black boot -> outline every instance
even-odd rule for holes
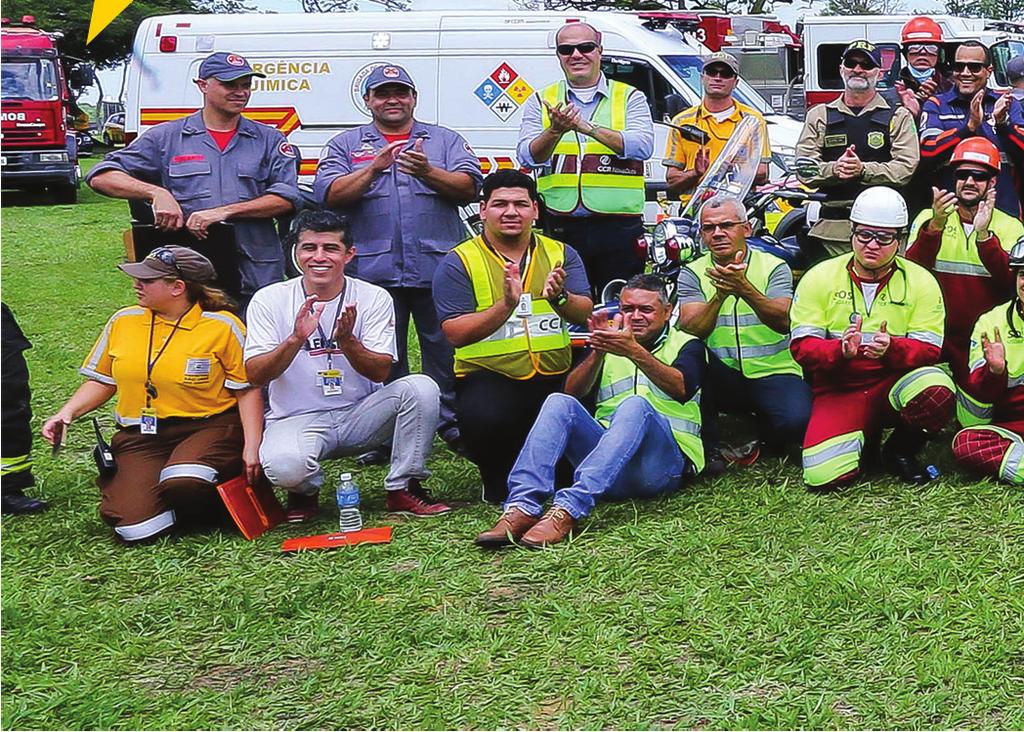
[[[6,515],[29,514],[42,512],[48,508],[48,502],[27,496],[20,489],[9,490],[4,491],[0,497],[0,509],[2,509],[2,514]]]
[[[894,474],[903,482],[920,485],[928,483],[937,475],[937,470],[933,476],[929,466],[922,466],[917,459],[918,454],[927,442],[929,436],[922,430],[899,425],[886,442],[882,452],[882,462],[886,470]]]

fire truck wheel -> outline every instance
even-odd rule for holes
[[[77,203],[78,190],[77,186],[67,185],[50,186],[50,191],[56,203],[65,205]]]

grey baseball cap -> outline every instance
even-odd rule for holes
[[[399,84],[404,85],[415,91],[416,87],[411,77],[403,67],[393,64],[384,64],[371,71],[363,85],[363,93],[364,95],[374,88],[388,84]]]
[[[201,63],[198,74],[198,79],[205,79],[214,78],[223,82],[233,81],[246,76],[254,76],[265,78],[265,74],[254,71],[248,61],[239,54],[226,52],[218,52],[210,55]]]
[[[128,276],[139,279],[156,279],[166,277],[172,277],[194,282],[207,282],[216,278],[216,272],[212,264],[206,257],[190,248],[172,245],[157,247],[140,262],[121,264],[117,266]]]

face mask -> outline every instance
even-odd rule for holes
[[[932,77],[935,71],[934,67],[924,70],[919,70],[912,66],[908,66],[909,72],[914,79],[920,83],[922,83]]]

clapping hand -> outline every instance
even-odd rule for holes
[[[853,359],[859,355],[862,341],[862,317],[858,314],[854,316],[853,321],[844,333],[841,340],[842,352],[845,359]]]
[[[887,321],[883,321],[880,325],[878,332],[874,334],[872,341],[866,344],[862,343],[860,349],[861,355],[871,359],[881,359],[887,351],[891,343],[891,337],[887,331]]]

